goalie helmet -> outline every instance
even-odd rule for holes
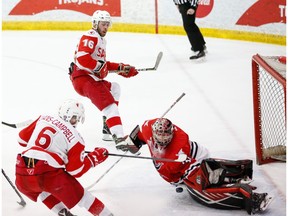
[[[174,129],[173,125],[171,121],[165,118],[160,118],[156,120],[152,126],[152,135],[155,143],[163,147],[167,146],[171,141],[173,137],[173,133]]]
[[[83,124],[85,120],[85,112],[83,104],[75,100],[71,99],[67,100],[59,107],[58,113],[59,117],[65,121],[65,122],[69,122],[74,127],[76,127],[79,121],[80,122]],[[75,123],[71,122],[72,117],[76,117],[76,121]]]
[[[92,27],[96,29],[97,29],[97,28],[99,21],[109,22],[109,26],[113,25],[112,24],[111,17],[109,13],[106,11],[98,10],[94,12],[92,16]]]

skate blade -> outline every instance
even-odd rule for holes
[[[102,139],[104,141],[114,141],[112,137],[112,135],[108,134],[103,134]]]
[[[273,197],[272,196],[268,196],[264,198],[266,199],[261,203],[260,207],[260,211],[262,212],[266,210],[273,200]]]

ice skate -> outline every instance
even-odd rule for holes
[[[106,123],[106,119],[107,119],[104,115],[103,118],[103,124],[102,135],[103,133],[102,140],[105,141],[113,141],[113,138],[111,134],[110,130],[107,125]]]
[[[253,193],[252,196],[252,214],[254,214],[258,212],[262,212],[266,210],[272,201],[272,197],[270,196],[266,193],[260,193],[262,194],[257,193]]]
[[[62,210],[58,212],[58,216],[77,216],[73,214],[65,208],[62,209]]]

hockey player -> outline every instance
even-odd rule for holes
[[[169,120],[165,118],[160,118],[145,121],[141,128],[136,127],[129,136],[131,140],[130,145],[123,145],[117,147],[124,149],[136,147],[140,149],[143,144],[147,144],[149,148],[152,157],[159,158],[165,158],[173,160],[177,160],[180,155],[185,154],[186,160],[182,162],[167,162],[154,160],[154,166],[162,178],[173,185],[178,186],[182,184],[186,185],[189,193],[196,201],[210,207],[222,209],[245,209],[249,214],[265,210],[271,201],[271,197],[266,193],[256,193],[252,191],[255,187],[249,185],[252,180],[252,160],[236,160],[236,161],[220,159],[214,159],[209,157],[209,151],[203,146],[194,141],[190,140],[188,135],[184,131]]]
[[[18,141],[20,145],[26,148],[22,153],[17,155],[16,172],[16,185],[19,190],[29,198],[36,202],[38,197],[47,207],[60,216],[74,216],[69,210],[76,205],[83,207],[94,216],[112,216],[112,214],[99,199],[93,196],[90,192],[86,191],[76,178],[80,177],[90,169],[105,161],[108,156],[108,149],[96,147],[91,153],[84,155],[85,144],[83,139],[76,129],[78,122],[84,122],[85,117],[84,108],[82,104],[74,100],[66,100],[59,109],[58,116],[46,115],[42,115],[36,120],[28,126],[20,131]]]
[[[78,44],[75,52],[74,61],[70,66],[69,71],[71,81],[76,92],[82,96],[89,98],[94,105],[103,113],[103,140],[110,141],[115,141],[116,145],[124,140],[124,133],[120,115],[119,113],[118,106],[120,95],[120,87],[118,83],[105,80],[106,77],[110,71],[117,71],[117,74],[127,78],[137,75],[138,71],[132,66],[128,64],[110,62],[106,60],[106,43],[105,36],[112,23],[110,15],[107,11],[96,10],[92,17],[92,29],[83,34]]]

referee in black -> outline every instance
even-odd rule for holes
[[[195,53],[189,58],[192,60],[201,58],[205,56],[206,48],[205,43],[206,45],[206,43],[202,34],[195,22],[196,17],[196,13],[198,5],[198,0],[173,0],[178,9],[181,14],[183,22],[183,26],[188,38],[191,45],[191,50]]]

